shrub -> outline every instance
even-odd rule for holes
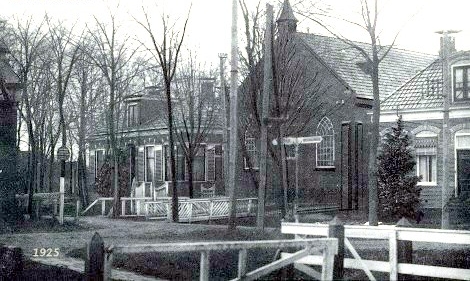
[[[420,178],[412,173],[416,164],[411,149],[411,141],[409,136],[404,130],[401,115],[395,126],[383,136],[382,141],[381,150],[378,159],[378,185],[379,215],[380,219],[388,221],[395,221],[402,217],[415,218],[419,204],[420,188],[416,185]]]
[[[108,156],[104,163],[97,173],[97,177],[95,183],[96,192],[103,197],[114,197],[114,192],[112,184],[112,173],[114,169],[112,159]],[[129,195],[129,167],[127,163],[122,158],[119,162],[118,174],[119,188],[119,196],[124,197]]]

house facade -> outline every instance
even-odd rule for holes
[[[122,105],[123,115],[122,122],[119,122],[117,135],[119,146],[126,155],[126,165],[129,170],[129,184],[126,195],[136,197],[166,197],[172,195],[169,162],[169,151],[168,128],[166,120],[166,98],[162,89],[158,87],[147,87],[141,92],[127,96]],[[217,195],[225,195],[222,176],[222,132],[218,121],[220,110],[219,105],[219,96],[216,89],[216,80],[211,78],[198,80],[198,87],[205,96],[212,99],[213,108],[207,108],[213,116],[215,121],[211,124],[211,128],[207,128],[197,141],[197,150],[192,162],[193,192],[193,197],[197,197]],[[89,178],[93,186],[101,167],[105,162],[108,144],[108,135],[106,129],[97,131],[88,137]],[[188,162],[181,140],[175,133],[176,176],[178,184],[178,195],[186,198],[190,195],[189,187]],[[173,106],[175,119],[183,112],[188,111],[184,104],[175,99]],[[182,120],[176,120],[175,125],[178,132],[182,132]],[[207,117],[208,111],[201,114]]]
[[[470,194],[470,59],[470,51],[455,51],[455,38],[445,31],[441,38],[441,46],[440,55],[424,69],[411,78],[382,102],[381,126],[384,130],[395,122],[398,115],[402,116],[405,127],[412,137],[417,165],[415,171],[422,178],[419,184],[421,188],[421,207],[425,213],[439,215],[444,207],[450,214],[450,220],[456,222],[464,216],[452,210],[464,208],[464,203]]]
[[[291,196],[295,189],[296,175],[295,168],[297,163],[298,194],[301,206],[336,206],[344,210],[355,210],[367,207],[367,185],[368,133],[371,120],[370,115],[373,103],[370,69],[360,52],[353,46],[337,38],[313,34],[296,32],[297,22],[289,2],[285,1],[277,22],[278,36],[282,36],[282,32],[290,32],[289,36],[295,44],[295,54],[303,63],[304,70],[302,77],[304,85],[311,85],[313,80],[318,81],[316,91],[311,91],[311,95],[316,95],[316,101],[310,108],[311,118],[305,121],[302,132],[284,137],[321,136],[323,140],[318,144],[299,145],[298,159],[296,161],[291,148],[287,147],[288,184]],[[392,48],[381,64],[380,75],[381,96],[387,96],[434,60],[434,57],[410,51]],[[241,156],[239,162],[241,167],[239,176],[241,197],[245,194],[256,195],[256,191],[253,187],[253,178],[250,174],[254,168],[256,173],[259,166],[258,154],[259,132],[253,131],[254,125],[249,123],[241,127],[241,138],[244,142],[248,156]],[[268,174],[268,182],[271,189],[267,191],[268,201],[277,202],[282,199],[282,191],[279,185],[280,171],[272,162]],[[241,111],[248,115],[252,112],[247,101],[248,97],[242,93]],[[369,44],[358,42],[352,42],[367,52],[371,49]],[[246,157],[253,161],[251,169],[248,165]],[[287,124],[284,130],[290,129]]]

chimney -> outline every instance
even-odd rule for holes
[[[442,58],[447,57],[453,53],[456,52],[455,43],[455,37],[451,35],[460,31],[450,30],[442,30],[444,31],[439,31],[435,33],[441,34],[440,41],[440,47],[439,56]]]

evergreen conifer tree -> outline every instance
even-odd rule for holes
[[[418,210],[420,193],[421,189],[416,184],[421,178],[412,173],[416,164],[411,149],[411,141],[409,135],[404,131],[402,119],[400,115],[396,125],[391,128],[382,138],[381,150],[378,159],[378,186],[379,208],[379,216],[381,220],[390,221],[395,221],[402,217],[415,218]]]

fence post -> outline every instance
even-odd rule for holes
[[[202,251],[201,252],[200,271],[200,280],[203,281],[208,281],[209,279],[209,251],[204,251],[206,250]]]
[[[85,262],[85,272],[86,280],[95,280],[99,281],[104,280],[105,255],[103,239],[101,237],[96,231],[91,240],[87,246],[87,258]]]
[[[333,275],[333,280],[342,280],[344,275],[344,240],[345,236],[344,229],[344,225],[342,221],[336,216],[329,222],[328,233],[328,238],[338,238],[338,253],[334,256]]]
[[[101,201],[102,205],[101,208],[102,216],[105,216],[105,209],[106,207],[105,202],[107,201],[103,200]]]
[[[122,197],[121,199],[121,216],[125,216],[125,208],[126,210],[125,206],[126,204],[125,199],[124,201]]]
[[[412,263],[412,241],[401,240],[397,240],[397,257],[398,263]],[[405,218],[404,217],[398,221],[396,225],[398,227],[410,227],[412,226],[410,222]],[[409,279],[413,276],[398,273],[398,280],[411,280]]]
[[[80,207],[81,203],[79,199],[76,201],[76,209],[75,220],[79,221],[77,220],[79,219]]]
[[[0,280],[22,280],[23,262],[23,255],[21,247],[16,247],[0,246]]]

